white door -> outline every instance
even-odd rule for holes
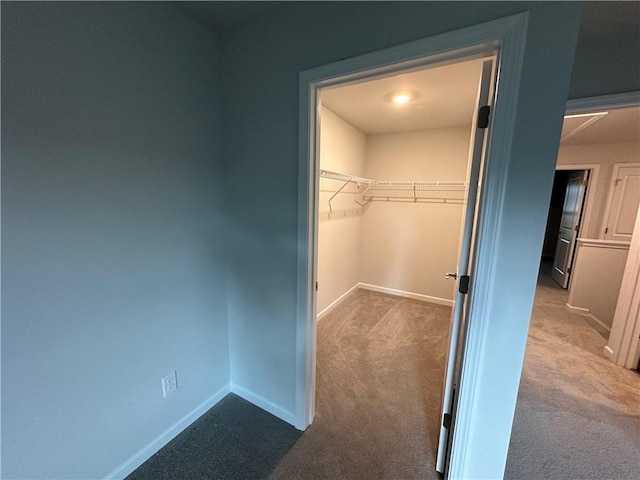
[[[636,215],[640,201],[640,166],[619,164],[615,166],[612,186],[613,190],[612,198],[605,228],[605,239],[630,242],[635,224]]]
[[[586,189],[588,171],[584,170],[570,173],[566,189],[565,197],[553,263],[552,278],[563,288],[567,288],[569,282],[570,274],[581,217]]]
[[[440,433],[437,456],[436,470],[446,476],[453,430],[455,424],[456,394],[458,390],[461,354],[464,350],[464,322],[468,315],[466,305],[467,294],[469,289],[471,252],[478,193],[479,181],[485,142],[488,130],[492,87],[493,60],[483,62],[477,101],[477,107],[473,118],[474,129],[470,151],[470,159],[467,177],[468,191],[463,219],[457,272],[446,275],[457,279],[454,296],[450,329],[448,358],[446,362]]]

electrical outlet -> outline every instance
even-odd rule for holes
[[[173,372],[166,376],[162,378],[163,396],[166,397],[178,388],[177,380],[176,371]]]

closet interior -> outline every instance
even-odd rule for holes
[[[446,272],[456,272],[463,209],[467,188],[466,182],[473,120],[482,60],[476,60],[416,71],[360,83],[327,88],[321,91],[319,190],[318,203],[317,314],[320,319],[357,288],[361,288],[443,305],[452,305],[455,282],[445,277]]]

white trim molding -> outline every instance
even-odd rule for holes
[[[589,314],[590,310],[587,308],[582,307],[574,306],[568,303],[565,303],[566,307],[569,312],[580,315],[584,316]]]
[[[358,289],[362,289],[408,299],[434,304],[451,307],[453,305],[453,301],[448,299],[437,297],[406,291],[359,282],[339,297],[323,310],[317,314],[317,321],[319,321],[336,308]]]
[[[294,426],[296,425],[296,419],[293,413],[279,407],[263,397],[252,392],[236,384],[231,383],[230,388],[232,393],[237,395],[247,401],[284,421]]]
[[[610,353],[609,358],[618,365],[631,369],[637,368],[640,360],[640,208],[637,215],[622,282],[608,344],[605,351]]]
[[[593,97],[574,99],[568,101],[566,111],[567,114],[589,113],[598,109],[615,109],[636,106],[640,105],[640,91],[627,92]]]
[[[606,339],[608,338],[611,330],[609,326],[608,326],[592,313],[591,313],[590,309],[582,307],[574,306],[566,302],[566,307],[569,312],[579,315],[584,317],[587,322]]]
[[[356,290],[359,288],[360,284],[358,283],[349,289],[321,311],[317,313],[316,320],[318,321],[320,320],[338,306]]]
[[[139,450],[120,465],[104,477],[107,480],[118,480],[123,479],[129,475],[194,422],[231,392],[230,385],[226,385],[217,392],[194,409],[172,426]]]
[[[446,306],[453,306],[453,300],[437,297],[411,292],[385,287],[363,283],[359,283],[357,286],[362,289],[409,299],[429,303]]]
[[[318,176],[318,118],[319,92],[321,88],[430,66],[498,55],[500,79],[492,111],[492,126],[479,210],[482,219],[476,235],[480,240],[474,249],[475,268],[474,285],[469,297],[469,327],[466,349],[463,356],[462,376],[458,391],[457,418],[451,442],[451,458],[447,477],[452,480],[468,476],[465,467],[473,451],[470,427],[483,412],[480,406],[483,392],[477,383],[486,353],[488,314],[489,308],[487,296],[479,292],[491,292],[496,271],[498,235],[504,201],[515,121],[528,18],[527,12],[379,51],[301,72],[299,82],[298,239],[296,370],[296,428],[305,429],[313,422],[315,406],[316,328],[315,298]]]

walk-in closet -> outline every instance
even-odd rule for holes
[[[456,271],[468,163],[472,121],[476,99],[481,60],[467,62],[328,90],[322,92],[319,198],[317,311],[320,319],[355,288],[367,289],[442,305],[451,305],[454,283],[444,275]]]
[[[478,185],[478,176],[470,176],[471,147],[478,144],[477,117],[480,88],[492,74],[487,62],[480,58],[321,90],[317,217],[317,356],[316,413],[330,418],[354,447],[354,457],[365,451],[370,462],[378,455],[388,459],[381,467],[397,478],[413,478],[441,468],[441,452],[447,444],[441,430],[441,405],[451,405],[452,397],[443,394],[454,299],[464,217],[470,226],[467,207],[470,183]],[[423,459],[420,472],[406,470],[406,456]],[[476,175],[481,169],[481,154],[475,153]],[[472,228],[468,226],[466,239],[471,239]]]

